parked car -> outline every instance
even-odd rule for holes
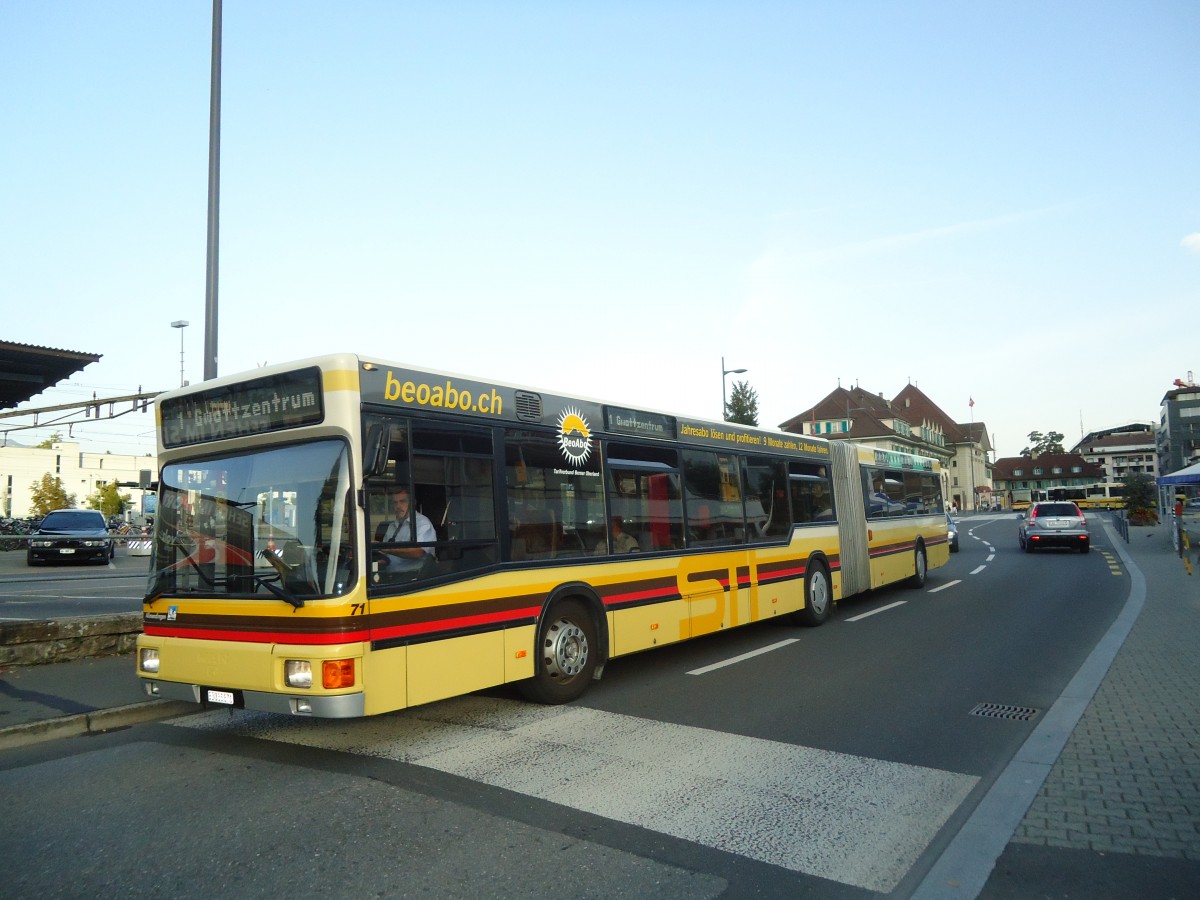
[[[1027,552],[1046,547],[1060,546],[1086,553],[1090,550],[1090,534],[1085,515],[1074,502],[1066,501],[1033,502],[1019,524],[1019,544]]]
[[[49,562],[96,562],[104,564],[115,556],[115,546],[102,513],[96,510],[78,509],[51,510],[43,519],[36,530],[28,537],[27,565],[33,566]]]
[[[946,512],[946,518],[947,522],[949,547],[951,552],[959,552],[959,538],[957,526],[950,514]]]

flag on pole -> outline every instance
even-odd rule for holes
[[[969,405],[972,409],[974,405],[974,403],[973,398],[969,398]]]

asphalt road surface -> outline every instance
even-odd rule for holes
[[[1129,591],[1129,578],[1098,527],[1093,553],[1019,551],[1014,517],[963,519],[960,551],[919,590],[894,588],[849,601],[819,630],[766,623],[613,661],[600,681],[578,703],[556,707],[531,706],[505,688],[363,720],[313,720],[218,710],[84,741],[60,742],[0,756],[0,790],[21,831],[4,830],[11,896],[95,892],[103,884],[132,896],[165,890],[178,896],[370,893],[438,897],[775,896],[854,897],[909,894],[1111,624]]]

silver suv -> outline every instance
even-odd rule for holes
[[[1027,553],[1045,547],[1055,546],[1064,547],[1086,553],[1090,550],[1090,535],[1084,514],[1073,501],[1051,501],[1033,503],[1022,520],[1019,529],[1019,544]]]

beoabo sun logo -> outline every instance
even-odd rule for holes
[[[586,462],[590,455],[592,447],[590,428],[586,420],[578,409],[573,407],[565,407],[560,413],[558,422],[559,428],[559,446],[564,456],[574,464],[580,465]]]

